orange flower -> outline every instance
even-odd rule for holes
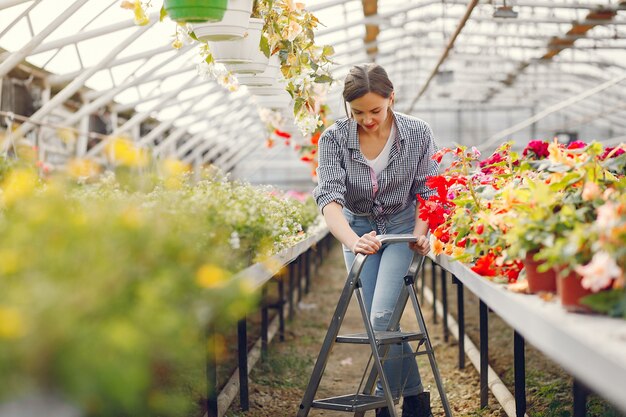
[[[434,255],[439,255],[443,253],[444,247],[444,243],[440,241],[441,240],[435,238],[432,244],[432,248]]]

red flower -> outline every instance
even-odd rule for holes
[[[436,161],[439,163],[440,163],[444,155],[448,153],[452,152],[452,150],[444,147],[445,148],[442,148],[436,152],[435,152],[431,158],[431,159]]]
[[[432,231],[445,222],[445,210],[443,206],[435,201],[432,200],[433,196],[427,200],[424,200],[419,194],[417,197],[419,201],[419,218],[423,220],[428,222],[429,228]]]
[[[613,147],[606,147],[603,153],[600,157],[601,160],[605,160],[609,155],[615,148]],[[614,152],[611,156],[611,158],[614,158],[619,156],[625,153],[624,149],[620,148],[618,150]]]
[[[567,149],[575,149],[584,148],[588,145],[585,142],[581,141],[573,141],[567,145]]]
[[[548,148],[549,144],[550,143],[538,140],[534,140],[529,142],[527,146],[523,151],[522,155],[530,159],[543,159],[548,157],[549,153]]]
[[[495,254],[489,253],[479,258],[478,258],[475,264],[471,269],[473,271],[482,276],[497,276],[497,271],[494,264],[496,259]]]
[[[275,129],[274,132],[277,136],[288,139],[289,138],[291,138],[291,134],[287,132],[282,131],[278,129]]]
[[[311,138],[311,144],[313,145],[317,145],[320,137],[321,136],[321,132],[317,131],[319,132],[314,133]]]

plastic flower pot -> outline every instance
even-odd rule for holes
[[[262,73],[254,74],[242,74],[237,76],[239,84],[248,86],[252,87],[261,86],[266,86],[274,84],[278,78],[279,72],[280,61],[277,55],[274,55],[269,58],[268,64],[266,68]]]
[[[249,26],[249,21],[252,10],[253,0],[229,0],[225,14],[220,22],[211,22],[196,24],[193,25],[193,30],[197,38],[203,41],[225,41],[239,39],[243,38]]]
[[[225,13],[228,0],[164,0],[164,8],[171,19],[177,22],[213,22],[220,21],[223,17]]]
[[[557,276],[557,291],[560,296],[561,304],[567,311],[579,313],[589,313],[593,311],[590,308],[584,305],[580,304],[580,299],[593,293],[591,291],[582,287],[581,282],[582,277],[574,271],[571,271],[566,277]]]
[[[544,272],[539,272],[537,269],[544,261],[535,261],[533,258],[537,251],[528,252],[524,260],[524,265],[526,272],[526,277],[528,284],[528,291],[533,294],[542,292],[555,293],[557,288],[556,273],[552,268]]]
[[[210,49],[214,58],[215,62],[224,64],[228,70],[234,73],[242,73],[247,74],[260,73],[264,71],[268,64],[268,59],[260,49],[261,32],[264,23],[264,19],[250,18],[247,32],[247,36],[239,40],[218,42],[209,42]]]

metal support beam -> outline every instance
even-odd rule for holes
[[[470,17],[472,12],[478,3],[478,0],[471,0],[464,15],[458,25],[454,33],[451,37],[441,57],[437,63],[431,74],[421,89],[411,103],[408,109],[407,113],[411,113],[415,105],[421,96],[424,94],[433,78],[435,77],[439,70],[439,69],[448,56],[453,47],[456,40]]]
[[[138,126],[149,117],[152,112],[159,110],[162,106],[175,98],[182,91],[192,85],[200,84],[201,81],[196,78],[190,78],[177,89],[171,91],[164,95],[162,100],[145,111],[135,114],[134,116],[121,126],[116,128],[109,137],[96,145],[87,152],[86,156],[94,156],[103,150],[107,144],[111,141],[113,137]]]
[[[59,106],[62,106],[65,101],[82,88],[84,84],[91,76],[104,67],[116,56],[140,36],[148,30],[149,24],[137,29],[132,35],[128,37],[121,43],[112,49],[108,54],[103,57],[99,63],[92,67],[87,69],[77,78],[66,87],[54,96],[49,102],[45,104],[36,112],[30,118],[31,121],[40,121],[53,110]],[[12,135],[8,135],[4,145],[5,147],[9,145],[14,137],[25,134],[34,128],[34,123],[26,122],[19,127]]]
[[[0,65],[0,78],[4,77],[10,71],[34,51],[37,46],[64,22],[84,5],[89,0],[76,0],[56,18],[28,42],[19,50],[8,56]]]
[[[503,130],[493,135],[484,143],[479,145],[481,148],[486,149],[500,141],[507,138],[510,135],[523,129],[553,113],[557,112],[576,103],[585,99],[590,96],[606,89],[623,81],[626,79],[626,73],[593,88],[592,88],[549,107],[529,118],[509,128]]]

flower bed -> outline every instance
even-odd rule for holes
[[[435,254],[446,253],[456,260],[472,263],[472,269],[481,275],[514,284],[522,271],[526,276],[523,259],[529,254],[540,263],[539,272],[556,269],[559,284],[568,285],[579,279],[583,289],[593,294],[583,298],[582,303],[565,304],[575,309],[590,308],[596,311],[626,318],[626,293],[624,286],[626,263],[626,162],[625,145],[604,149],[600,143],[575,142],[567,146],[554,142],[532,141],[521,155],[512,150],[512,142],[503,145],[484,161],[476,148],[441,149],[435,156],[440,162],[445,155],[452,155],[453,159],[442,175],[430,178],[427,183],[439,193],[420,204],[420,217],[429,222]]]
[[[299,241],[318,215],[314,203],[287,199],[275,192],[212,176],[193,184],[180,173],[153,180],[123,167],[118,172],[118,180],[106,175],[98,182],[80,185],[59,174],[42,182],[31,168],[19,166],[5,169],[2,162],[0,228],[0,372],[0,404],[21,398],[52,394],[76,406],[87,416],[140,415],[179,416],[199,413],[198,401],[205,393],[206,328],[227,326],[256,304],[257,296],[247,279],[230,279],[237,271]]]

